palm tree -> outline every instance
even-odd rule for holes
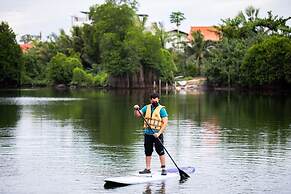
[[[166,43],[169,37],[168,33],[165,30],[165,28],[162,22],[158,22],[157,24],[156,22],[152,24],[152,29],[155,35],[157,35],[160,41],[160,43],[163,49],[164,48],[166,47]]]
[[[238,23],[239,24],[247,23],[247,22],[256,20],[258,17],[259,11],[260,10],[253,7],[254,6],[250,6],[248,7],[243,11],[245,12],[241,11],[240,11],[238,15],[236,16],[236,20]]]
[[[182,21],[186,19],[184,16],[184,13],[177,11],[179,12],[172,12],[170,16],[170,21],[171,23],[175,23],[177,28],[178,31],[179,25],[180,27]]]
[[[201,75],[201,69],[202,61],[207,54],[209,54],[211,48],[213,48],[213,42],[211,41],[204,41],[204,37],[200,31],[194,31],[192,34],[193,39],[190,42],[186,47],[185,50],[187,58],[188,61],[193,60],[198,64],[198,75]]]
[[[253,6],[250,6],[245,9],[245,13],[248,18],[249,21],[253,21],[258,18],[259,9],[254,8]]]
[[[170,21],[171,23],[175,23],[177,28],[178,36],[178,40],[180,44],[181,40],[180,42],[179,26],[180,26],[182,21],[186,19],[184,16],[184,13],[183,13],[179,11],[175,12],[172,12],[170,16]],[[177,45],[179,45],[178,43]]]

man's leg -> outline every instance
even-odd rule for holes
[[[151,161],[153,149],[153,145],[154,137],[151,135],[146,135],[145,133],[144,140],[144,144],[146,159],[146,169],[150,170],[151,166]]]
[[[153,143],[154,137],[150,135],[146,135],[145,133],[144,138],[144,143],[145,155],[146,165],[146,169],[143,170],[138,173],[143,174],[150,173],[151,165],[151,157],[153,150]]]
[[[165,154],[159,156],[161,167],[164,167],[165,165]]]
[[[151,168],[151,156],[146,156],[146,169],[150,170]]]
[[[167,171],[165,167],[165,154],[159,156],[161,165],[161,169],[162,169],[161,175],[167,175]]]
[[[165,168],[165,154],[164,150],[163,145],[162,145],[164,141],[163,140],[163,135],[161,135],[160,134],[159,139],[156,139],[155,144],[155,148],[157,153],[158,153],[160,161],[162,172],[161,174],[163,175],[167,175],[167,172]]]

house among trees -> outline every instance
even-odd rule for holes
[[[190,30],[190,33],[188,35],[188,40],[191,41],[192,39],[192,33],[195,32],[200,31],[203,36],[204,36],[204,40],[207,41],[207,40],[214,41],[219,41],[220,39],[219,33],[217,29],[215,27],[211,26],[192,26]]]
[[[167,48],[173,49],[179,51],[183,51],[185,44],[186,43],[190,42],[192,39],[192,33],[200,31],[204,38],[204,41],[210,40],[211,41],[218,41],[220,40],[220,36],[218,31],[215,27],[211,26],[192,26],[189,34],[185,32],[179,30],[179,32],[177,29],[173,30],[167,32],[168,35],[166,47]]]
[[[175,29],[167,32],[168,36],[167,41],[166,48],[170,48],[179,51],[183,51],[186,42],[187,43],[189,41],[188,38],[188,33]]]
[[[34,46],[30,43],[23,43],[25,44],[21,44],[19,45],[23,53],[27,52],[29,49],[33,47]]]
[[[89,12],[85,11],[81,11],[82,14],[85,14],[85,16],[79,17],[81,16],[77,16],[75,15],[71,16],[71,25],[74,26],[82,26],[84,24],[89,24],[91,22],[89,16]]]

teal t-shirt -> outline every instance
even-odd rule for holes
[[[147,128],[148,129],[144,129],[144,133],[147,134],[151,135],[158,132],[158,130]],[[168,117],[168,114],[165,108],[163,108],[165,107],[161,108],[160,113],[161,118]],[[141,112],[145,115],[147,109],[147,105],[145,105],[141,110]],[[151,112],[152,114],[155,108],[151,105]]]

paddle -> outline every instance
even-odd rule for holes
[[[162,146],[172,161],[178,170],[180,175],[180,180],[184,180],[190,177],[190,176],[178,167],[178,166],[167,150],[159,138],[157,138],[159,142]],[[142,112],[138,109],[135,110],[138,110],[144,121],[147,125],[149,129],[150,129],[154,132],[152,128],[150,126],[146,119],[144,117]]]

